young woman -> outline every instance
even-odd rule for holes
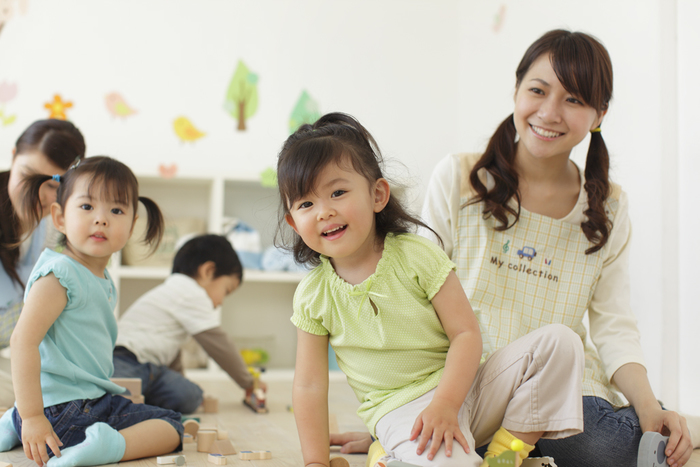
[[[0,261],[3,265],[0,269],[0,349],[8,347],[11,334],[19,317],[23,302],[24,287],[28,277],[47,241],[47,222],[43,222],[28,239],[25,234],[28,230],[29,220],[23,218],[20,212],[21,191],[25,180],[29,175],[38,174],[51,175],[64,173],[75,161],[83,158],[85,153],[85,144],[82,134],[71,122],[52,119],[36,121],[21,134],[16,143],[13,153],[12,165],[9,171],[0,173]],[[8,359],[0,358],[0,406],[8,407],[14,404],[14,395]],[[49,207],[55,200],[58,183],[51,180],[42,185],[40,196],[43,216],[49,214]],[[21,247],[12,246],[21,242]]]
[[[612,95],[612,65],[606,49],[592,36],[555,29],[545,34],[529,47],[517,68],[514,112],[500,124],[483,154],[453,154],[439,163],[430,181],[423,213],[424,220],[440,235],[480,323],[485,356],[547,324],[562,323],[576,332],[585,345],[587,333],[582,321],[588,311],[593,346],[586,344],[586,365],[583,381],[584,433],[564,439],[539,439],[537,446],[543,455],[552,456],[560,467],[584,465],[609,466],[635,466],[641,433],[654,430],[670,435],[666,451],[668,465],[683,465],[689,459],[693,447],[685,419],[675,412],[662,410],[652,391],[645,370],[638,329],[629,301],[628,247],[630,231],[627,195],[608,179],[609,156],[600,130]],[[590,132],[591,138],[585,168],[579,168],[570,158],[570,153]],[[360,438],[352,435],[331,440],[343,444]]]

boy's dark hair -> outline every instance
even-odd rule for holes
[[[199,266],[209,261],[214,262],[215,266],[214,279],[221,276],[236,275],[242,283],[243,277],[243,268],[239,259],[229,240],[225,237],[221,235],[211,234],[205,234],[193,238],[188,241],[178,250],[173,261],[172,273],[181,273],[193,278],[197,277]]]
[[[327,165],[333,163],[343,166],[349,166],[371,183],[385,177],[382,172],[383,159],[376,142],[370,133],[352,116],[342,113],[330,113],[323,116],[312,125],[304,124],[285,141],[278,157],[277,174],[280,199],[278,226],[275,244],[291,251],[297,264],[320,265],[320,254],[306,246],[301,237],[291,230],[285,220],[291,204],[314,189],[316,179]],[[377,236],[383,239],[389,233],[408,233],[418,225],[433,231],[419,219],[409,214],[398,199],[390,191],[390,198],[383,210],[375,215]]]

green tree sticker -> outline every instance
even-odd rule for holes
[[[289,127],[290,133],[294,133],[300,126],[307,123],[312,124],[321,117],[318,103],[304,90],[303,90],[291,114],[289,122]]]
[[[239,61],[233,76],[229,84],[224,105],[225,110],[234,118],[239,122],[237,128],[240,132],[246,130],[246,120],[257,112],[258,102],[258,93],[257,88],[258,76],[250,71],[243,61]]]

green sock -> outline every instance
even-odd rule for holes
[[[125,439],[120,433],[108,425],[100,422],[89,426],[86,430],[86,438],[82,443],[65,449],[61,451],[61,457],[52,457],[47,464],[48,467],[66,467],[89,466],[113,463],[119,462],[123,458],[125,451]]]

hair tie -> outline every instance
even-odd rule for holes
[[[601,131],[601,127],[598,127],[592,130],[589,131],[592,133],[600,133]]]
[[[53,181],[55,181],[59,183],[63,180],[61,180],[61,175],[57,174],[56,174],[51,177]]]
[[[69,169],[70,170],[74,169],[78,167],[81,161],[81,156],[77,155]]]

